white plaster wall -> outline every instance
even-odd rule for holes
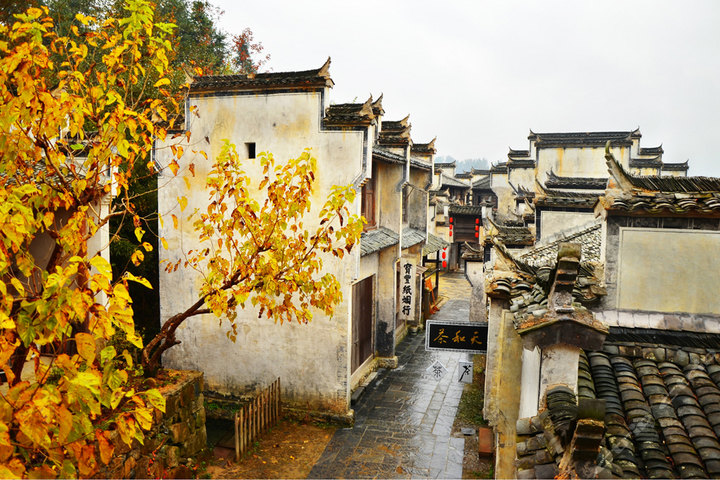
[[[359,251],[358,247],[342,260],[325,258],[324,270],[333,272],[342,286],[343,300],[336,308],[332,319],[316,312],[310,325],[274,324],[249,306],[237,313],[238,336],[235,344],[226,338],[227,324],[218,327],[219,319],[209,315],[189,319],[178,331],[178,339],[183,343],[168,350],[163,362],[168,367],[202,370],[208,389],[228,394],[241,394],[281,377],[284,400],[310,408],[345,412],[349,407],[351,283],[358,273]],[[318,224],[314,221],[332,185],[350,183],[362,173],[363,133],[356,131],[320,131],[320,93],[311,92],[264,95],[259,94],[234,96],[190,98],[191,104],[197,105],[200,117],[191,116],[189,124],[192,135],[181,160],[181,171],[177,179],[165,171],[160,180],[159,211],[166,217],[159,233],[168,240],[169,250],[160,250],[160,260],[174,262],[185,251],[201,246],[190,222],[181,219],[179,230],[174,229],[169,214],[181,215],[176,197],[184,195],[189,199],[185,215],[197,208],[203,209],[208,202],[205,180],[213,159],[220,151],[223,138],[236,144],[241,155],[245,152],[244,142],[256,142],[256,152],[271,151],[278,163],[299,156],[305,147],[311,147],[318,164],[312,209],[304,225],[311,230]],[[183,269],[167,275],[161,267],[160,278],[161,322],[196,301],[201,278],[197,272]],[[188,191],[180,176],[189,174],[186,166],[194,161],[196,174]],[[247,161],[247,173],[254,178],[261,177],[257,161]],[[167,164],[168,150],[160,148],[157,158],[160,164]],[[360,213],[360,195],[352,206],[355,213]],[[209,161],[191,151],[201,149],[207,153]]]
[[[537,168],[539,179],[543,184],[546,180],[548,172],[552,169],[554,173],[560,176],[589,177],[595,177],[599,178],[608,176],[604,146],[591,148],[542,148],[538,150]],[[627,169],[629,164],[630,147],[614,147],[610,149],[617,160]]]
[[[720,278],[720,232],[640,228],[620,228],[620,244],[618,264],[618,288],[617,307],[623,309],[668,312],[681,312],[701,314],[720,314],[720,299],[717,288]]]
[[[540,381],[541,354],[537,346],[534,350],[530,350],[523,348],[522,355],[522,376],[520,386],[520,406],[518,418],[528,418],[536,415],[538,411],[538,405]]]
[[[508,175],[508,182],[516,188],[522,187],[530,191],[535,191],[535,180],[537,173],[536,168],[510,168]]]
[[[571,212],[543,210],[540,217],[540,233],[541,237],[538,240],[544,239],[564,230],[584,225],[591,221],[595,218],[593,212]]]
[[[545,406],[545,397],[547,389],[552,386],[561,384],[570,387],[577,395],[577,389],[578,369],[580,350],[578,347],[562,344],[558,344],[547,348],[542,351],[540,370],[540,381],[539,402],[541,406]]]

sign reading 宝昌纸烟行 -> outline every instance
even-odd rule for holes
[[[426,350],[457,351],[472,353],[484,353],[487,351],[488,323],[462,322],[445,322],[434,320],[428,320],[426,324]]]
[[[415,311],[416,283],[416,265],[414,259],[406,257],[402,257],[400,264],[400,283],[399,288],[400,290],[398,299],[400,304],[398,315],[405,321],[410,321],[414,320]]]

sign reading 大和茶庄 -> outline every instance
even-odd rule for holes
[[[426,324],[426,350],[455,351],[473,353],[486,353],[487,349],[488,331],[488,323],[464,322],[446,322],[434,320],[428,320]]]

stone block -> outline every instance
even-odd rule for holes
[[[187,441],[190,432],[187,424],[183,422],[179,422],[170,426],[170,431],[172,442],[176,444],[181,444]]]
[[[179,397],[174,395],[166,398],[166,404],[165,421],[173,421],[178,409]]]
[[[519,418],[516,423],[516,435],[529,435],[532,433],[531,426],[531,418]]]
[[[682,330],[682,321],[680,315],[670,314],[664,314],[663,317],[664,317],[665,329],[672,330]]]
[[[518,470],[522,470],[533,469],[535,465],[535,455],[529,455],[527,456],[522,456],[517,458],[515,463]]]
[[[634,324],[635,328],[649,328],[649,319],[647,313],[635,312],[633,314]]]
[[[142,456],[137,460],[135,469],[136,473],[136,478],[154,478],[150,474],[150,468],[149,470],[150,462],[150,458],[146,456]]]
[[[534,456],[535,458],[535,462],[536,466],[542,464],[548,463],[553,461],[554,459],[553,455],[546,449],[542,449],[535,452]]]
[[[541,465],[536,465],[535,468],[536,477],[534,478],[541,479],[553,479],[557,476],[559,472],[556,463],[548,463]]]
[[[135,478],[136,474],[135,468],[136,464],[136,459],[130,457],[125,460],[122,470],[121,478]]]
[[[148,472],[149,478],[157,478],[155,479],[163,478],[163,471],[165,466],[165,462],[163,458],[158,456],[158,457],[154,458],[150,464],[148,468]]]
[[[648,328],[657,329],[665,329],[665,315],[657,313],[651,313],[647,314],[648,320]]]
[[[168,446],[164,451],[165,464],[169,467],[174,467],[179,464],[180,456],[180,451],[179,447],[175,446]]]
[[[206,417],[205,410],[206,409],[202,408],[195,413],[195,425],[196,429],[202,427],[204,427],[206,423]]]
[[[529,480],[536,479],[536,476],[534,468],[531,468],[527,469],[517,470],[516,475],[517,479],[522,480]]]
[[[634,317],[633,312],[623,311],[618,311],[618,321],[617,325],[624,327],[634,327],[634,323],[635,321]]]
[[[720,333],[720,318],[713,316],[703,316],[704,324],[704,331],[711,333]]]

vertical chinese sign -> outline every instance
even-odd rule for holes
[[[400,262],[399,311],[399,316],[402,321],[414,321],[415,317],[415,307],[417,291],[416,290],[416,264],[413,258],[403,257]]]

